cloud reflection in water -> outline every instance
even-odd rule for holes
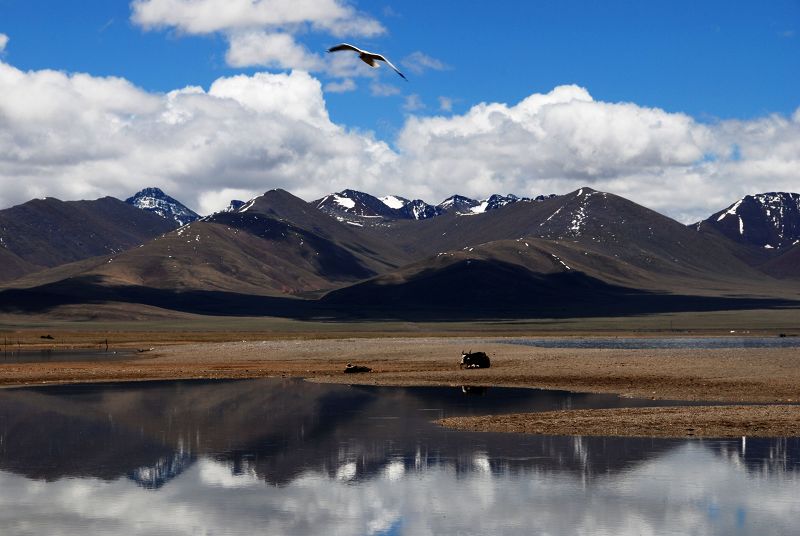
[[[269,485],[252,470],[233,474],[231,464],[204,457],[157,491],[147,490],[126,479],[110,481],[70,478],[48,483],[0,472],[0,522],[6,534],[80,534],[106,532],[121,534],[380,534],[392,528],[403,534],[616,534],[790,534],[795,528],[800,507],[798,474],[794,473],[759,473],[735,465],[700,443],[691,442],[620,472],[587,480],[576,474],[544,471],[485,472],[484,458],[478,457],[473,472],[457,472],[452,466],[438,465],[418,471],[390,462],[383,472],[367,480],[351,481],[312,471],[304,473],[285,486]]]

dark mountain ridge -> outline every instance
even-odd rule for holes
[[[55,198],[37,199],[0,211],[0,244],[4,252],[4,268],[0,269],[0,281],[12,279],[40,269],[52,267],[104,254],[115,254],[148,241],[177,227],[176,222],[166,220],[152,213],[140,210],[115,198],[107,197],[92,201],[61,201]]]
[[[144,287],[160,289],[219,291],[259,295],[299,295],[323,291],[367,278],[397,267],[407,261],[402,252],[373,238],[358,235],[353,227],[339,222],[300,199],[282,190],[271,190],[232,211],[223,211],[193,222],[133,249],[64,266],[25,278],[19,282],[27,287],[54,284],[61,280],[91,281],[94,289],[100,284]]]
[[[411,200],[398,196],[389,196],[378,198],[366,193],[350,189],[342,191],[330,194],[310,203],[315,207],[339,220],[362,226],[366,225],[373,226],[379,225],[387,221],[402,220],[424,220],[434,218],[447,213],[470,214],[479,214],[519,202],[529,202],[535,200],[527,197],[519,197],[512,194],[505,195],[495,194],[481,201],[455,194],[435,206],[420,199]],[[537,201],[556,197],[554,193],[547,196],[541,195],[534,199]]]
[[[411,318],[429,311],[451,317],[519,316],[653,312],[660,310],[706,310],[710,307],[735,308],[753,304],[785,306],[800,297],[800,285],[793,284],[793,255],[765,264],[770,251],[734,242],[711,228],[701,232],[614,194],[583,188],[567,194],[511,202],[485,212],[450,210],[430,219],[392,219],[378,212],[393,209],[375,197],[344,192],[361,212],[344,218],[281,190],[272,190],[237,207],[208,216],[133,249],[59,267],[24,279],[26,289],[0,295],[0,305],[7,309],[27,293],[41,304],[124,302],[139,303],[205,314],[268,314],[304,317],[309,315],[358,316],[358,311],[372,311],[379,316]],[[368,218],[381,219],[380,226],[360,223]],[[468,205],[470,200],[454,199],[452,205]]]
[[[694,226],[699,230],[712,229],[736,242],[766,249],[782,249],[800,243],[800,193],[770,192],[746,196]]]

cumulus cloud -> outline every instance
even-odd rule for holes
[[[337,37],[348,36],[376,36],[386,31],[380,22],[355,10],[348,2],[341,0],[133,0],[131,20],[146,30],[173,29],[186,34],[203,34],[222,33],[228,41],[229,46],[226,56],[227,64],[233,67],[259,66],[282,69],[300,69],[310,71],[327,71],[328,67],[318,55],[311,53],[296,40],[296,35],[309,30],[327,33]],[[353,76],[353,73],[342,75],[338,65],[330,68],[332,76]]]
[[[306,24],[330,31],[337,35],[344,34],[370,36],[382,33],[384,29],[379,22],[360,13],[341,0],[134,0],[131,5],[133,22],[147,29],[172,27],[189,34],[201,34],[261,27],[285,28],[293,25]]]
[[[144,91],[124,79],[44,70],[25,72],[0,61],[0,208],[46,195],[67,199],[94,198],[109,195],[123,198],[147,185],[157,185],[203,214],[225,207],[231,197],[246,198],[280,186],[308,200],[349,186],[379,195],[391,194],[437,202],[456,192],[480,198],[496,192],[521,194],[564,193],[586,185],[621,195],[689,223],[719,210],[745,194],[775,190],[796,191],[800,156],[800,109],[791,116],[772,115],[751,120],[703,124],[686,115],[632,104],[596,101],[584,87],[560,86],[547,93],[533,94],[516,104],[481,103],[458,115],[424,117],[411,114],[394,140],[380,141],[371,133],[346,128],[330,120],[319,80],[305,72],[224,77],[205,88],[186,87],[163,94]],[[395,95],[397,88],[374,83],[373,91]],[[421,100],[406,103],[417,108]]]
[[[2,53],[5,49],[9,41],[9,38],[6,34],[0,33],[0,53]]]
[[[219,78],[208,90],[192,87],[161,94],[148,93],[121,79],[47,71],[24,72],[0,62],[0,163],[0,206],[4,207],[46,194],[64,199],[93,198],[105,195],[124,197],[146,185],[158,185],[204,214],[224,207],[232,190],[240,197],[252,196],[274,187],[283,187],[299,195],[313,197],[324,191],[343,188],[358,178],[359,183],[375,187],[380,171],[397,157],[387,146],[368,135],[351,132],[329,121],[319,81],[303,72]]]
[[[226,54],[226,61],[228,65],[235,67],[259,66],[272,67],[280,69],[300,69],[308,71],[319,70],[324,64],[319,56],[311,53],[303,46],[297,43],[291,34],[284,33],[268,33],[261,31],[250,31],[248,32],[236,32],[229,37],[229,48]]]
[[[434,183],[441,190],[480,196],[494,190],[530,194],[568,191],[586,185],[616,193],[688,222],[706,216],[745,194],[772,189],[796,189],[800,135],[797,112],[792,118],[773,116],[753,121],[731,121],[705,125],[686,115],[627,103],[596,102],[584,88],[563,85],[546,94],[533,94],[517,104],[481,103],[463,114],[451,117],[409,118],[396,143],[402,157],[405,175],[414,179],[413,186],[423,189]],[[733,158],[731,147],[739,146],[740,158]]]

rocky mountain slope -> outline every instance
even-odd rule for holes
[[[87,267],[85,262],[39,274],[40,283],[51,283],[67,275],[94,283],[101,281],[109,285],[123,285],[161,289],[219,291],[263,295],[295,295],[324,290],[366,278],[398,266],[406,260],[402,253],[373,239],[356,235],[351,226],[339,222],[300,199],[282,190],[272,190],[231,211],[223,211],[193,222],[131,250],[98,258],[93,266]]]
[[[712,229],[737,242],[767,249],[781,249],[800,243],[800,193],[772,192],[745,196],[725,209],[694,225],[699,230]]]
[[[177,227],[176,222],[163,219],[155,214],[141,210],[114,198],[106,197],[92,201],[61,201],[54,198],[36,199],[14,207],[0,211],[0,266],[0,281],[7,281],[35,271],[100,255],[112,255],[146,242]]]
[[[495,195],[481,203],[457,195],[440,204],[436,216],[417,219],[402,212],[415,202],[396,197],[382,199],[349,189],[310,203],[278,189],[188,224],[127,251],[102,251],[103,255],[28,276],[19,284],[45,304],[56,294],[61,303],[120,299],[181,310],[250,314],[353,315],[369,311],[379,316],[413,315],[435,310],[442,315],[483,315],[495,312],[520,316],[575,314],[619,314],[665,310],[701,310],[705,307],[737,307],[745,303],[764,305],[800,298],[796,245],[787,249],[757,247],[735,241],[709,226],[688,226],[613,194],[582,188],[568,194],[527,199]],[[21,298],[20,293],[0,295],[0,307],[8,308]],[[30,260],[22,259],[18,270],[25,271]],[[259,296],[272,299],[271,303],[254,300]]]

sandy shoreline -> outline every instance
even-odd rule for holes
[[[677,438],[682,437],[693,438],[770,437],[800,437],[800,405],[757,405],[753,406],[711,406],[626,408],[583,410],[570,410],[550,412],[449,418],[436,421],[439,425],[460,430],[549,435],[612,436]]]
[[[696,401],[790,404],[800,401],[800,349],[626,350],[586,349],[546,349],[494,342],[510,340],[505,338],[423,337],[392,338],[296,339],[178,344],[157,347],[151,351],[132,355],[131,359],[102,362],[0,363],[0,387],[105,381],[129,381],[208,378],[251,378],[277,376],[302,376],[311,381],[381,385],[469,385],[529,387],[612,394],[628,397]],[[757,425],[775,417],[785,420],[786,428],[770,425],[785,436],[799,417],[792,411],[765,413],[761,406],[746,406],[736,414],[742,417],[729,433],[747,436]],[[462,349],[484,350],[492,357],[492,368],[484,370],[459,370],[457,364]],[[661,407],[661,414],[625,414],[631,429],[649,435],[662,435],[651,423],[652,434],[633,425],[667,419]],[[374,371],[366,374],[342,374],[346,362],[369,366]],[[672,428],[674,436],[686,436],[684,428],[693,428],[679,419]],[[487,420],[469,424],[474,429],[492,429],[500,423]],[[536,428],[535,433],[555,433],[559,419],[554,420],[551,428]],[[697,408],[681,408],[685,415],[703,415]],[[592,428],[585,426],[570,433],[590,434]],[[604,415],[590,411],[598,419]],[[625,435],[621,428],[614,435]],[[520,427],[519,417],[513,426]]]

